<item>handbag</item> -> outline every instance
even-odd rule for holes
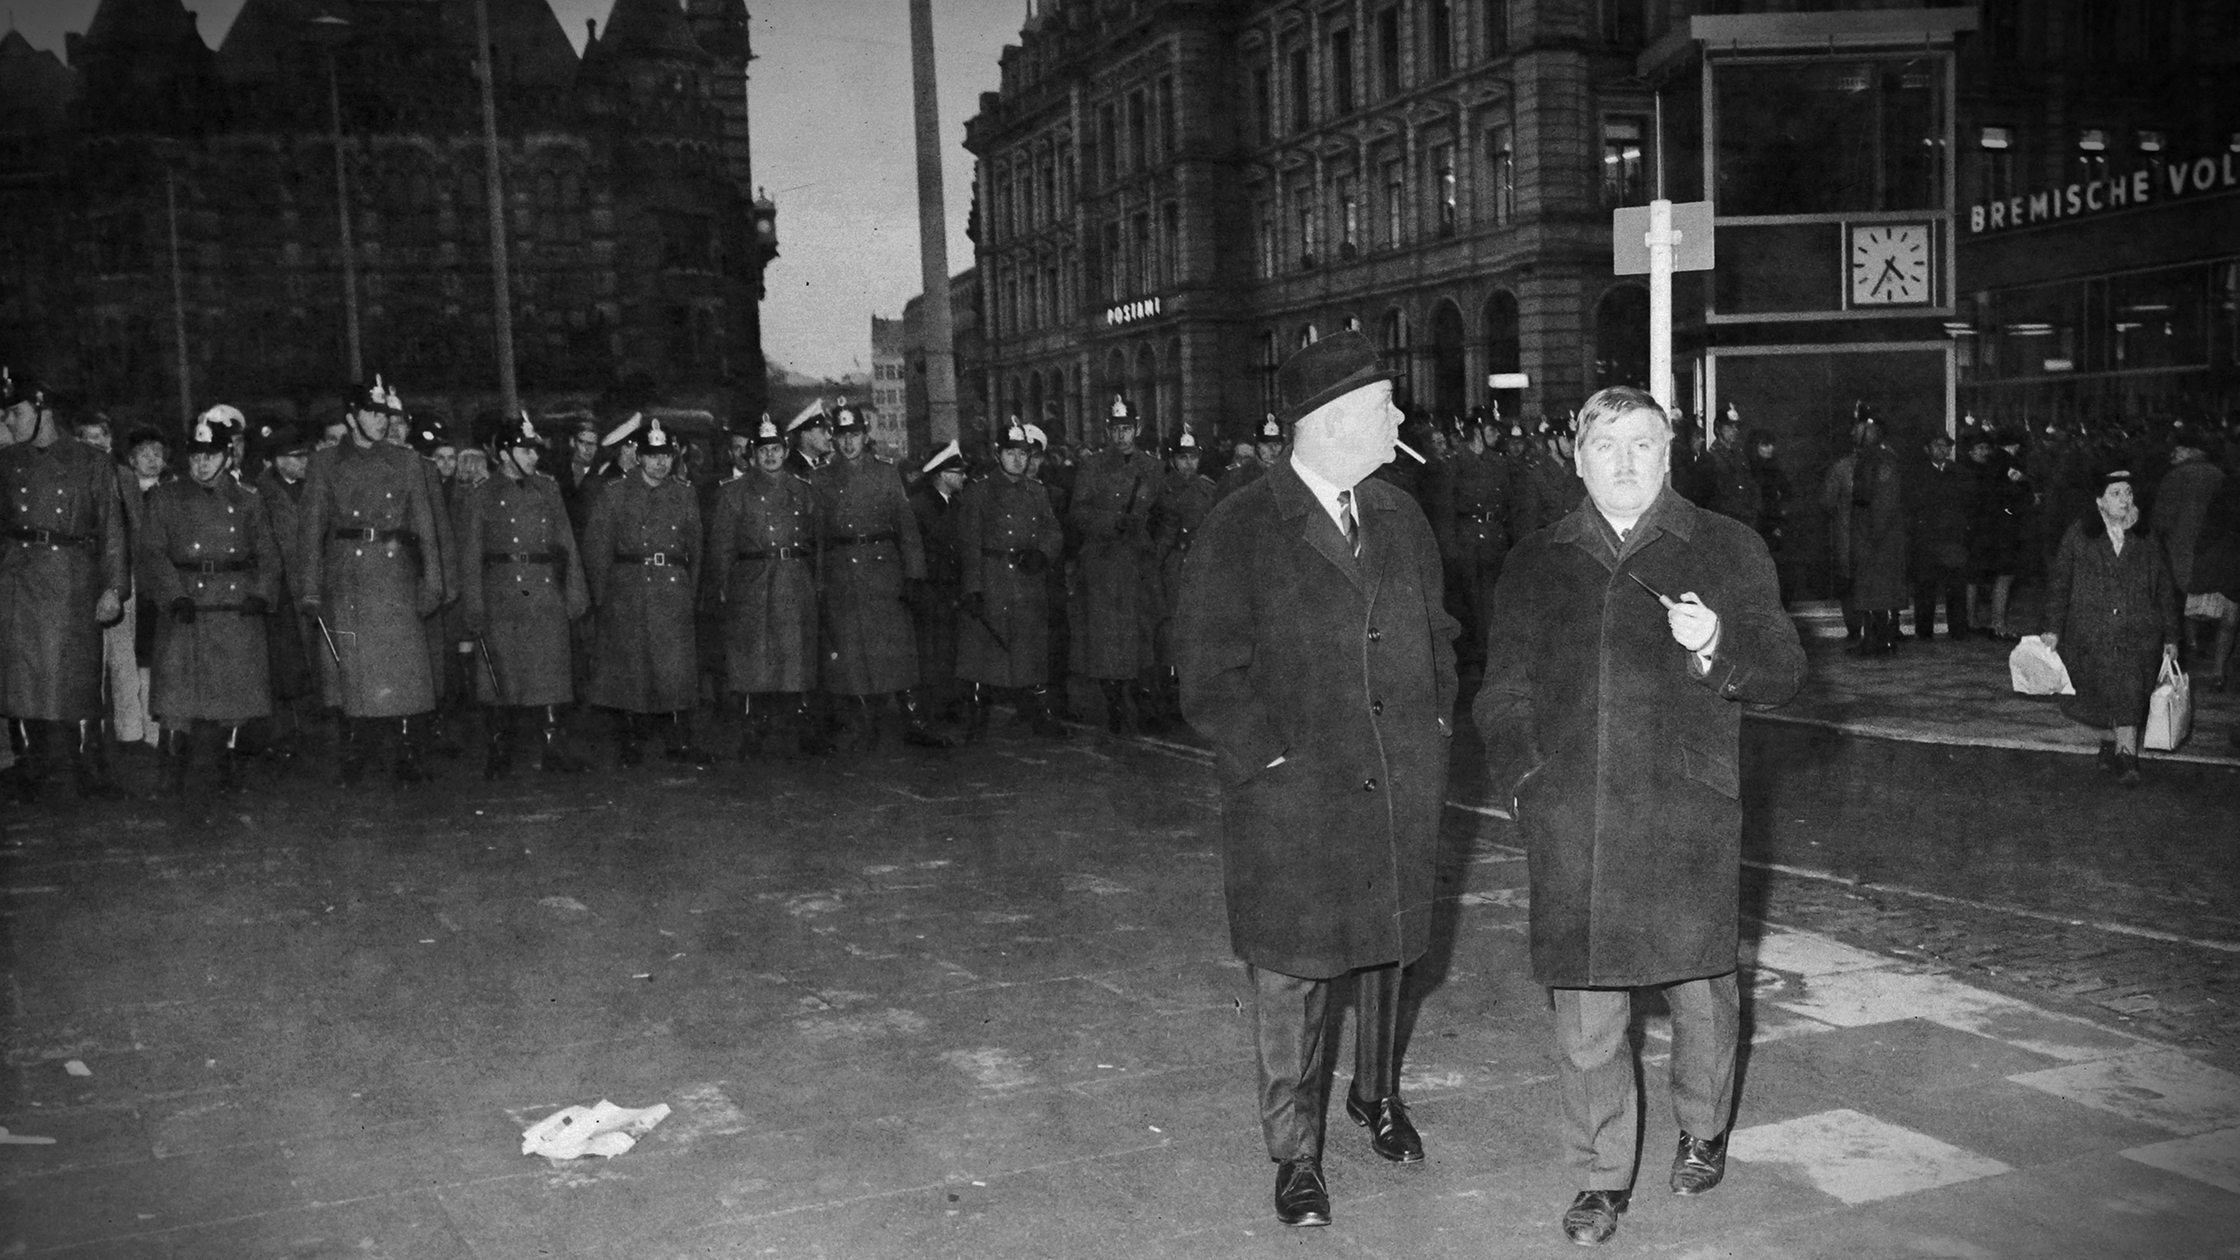
[[[2147,723],[2142,735],[2142,744],[2148,751],[2174,752],[2190,734],[2193,715],[2189,678],[2171,657],[2165,656],[2158,677],[2158,684],[2151,695]]]
[[[2076,694],[2063,662],[2055,650],[2039,635],[2030,635],[2020,639],[2009,654],[2011,688],[2019,694],[2047,696]]]

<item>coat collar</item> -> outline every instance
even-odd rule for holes
[[[1620,563],[1661,534],[1668,533],[1685,542],[1691,540],[1703,511],[1685,499],[1667,483],[1644,512],[1621,545],[1615,538],[1614,531],[1589,497],[1582,499],[1578,506],[1553,527],[1553,539],[1588,550],[1614,572]]]
[[[1360,590],[1373,594],[1381,578],[1384,557],[1389,553],[1389,546],[1372,545],[1377,538],[1391,539],[1393,531],[1391,525],[1372,527],[1365,518],[1363,527],[1373,541],[1359,558],[1353,555],[1341,532],[1292,465],[1289,455],[1266,472],[1278,518],[1298,528],[1300,538],[1337,568]],[[1355,508],[1383,513],[1391,511],[1395,505],[1379,495],[1361,492],[1368,480],[1355,488]]]

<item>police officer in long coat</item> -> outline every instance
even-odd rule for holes
[[[960,444],[952,440],[922,465],[918,481],[908,495],[919,524],[927,575],[923,582],[906,587],[905,596],[911,608],[917,636],[921,697],[945,716],[954,718],[960,700],[956,670],[958,643],[958,603],[961,593],[961,563],[958,519],[959,496],[966,482],[966,465]]]
[[[1262,476],[1283,457],[1286,441],[1283,428],[1273,413],[1268,413],[1255,431],[1253,458],[1234,460],[1216,484],[1215,501],[1220,501]]]
[[[340,445],[313,453],[298,533],[304,566],[297,607],[321,621],[321,648],[331,654],[326,698],[343,712],[340,770],[345,785],[358,783],[378,732],[386,730],[393,739],[393,774],[400,784],[424,780],[416,721],[433,709],[435,696],[423,619],[440,608],[446,589],[439,548],[443,528],[430,477],[416,454],[385,439],[392,421],[404,414],[400,400],[376,378],[374,385],[355,390],[347,406],[349,433]]]
[[[1489,415],[1474,415],[1466,420],[1462,443],[1448,457],[1434,485],[1427,512],[1445,564],[1450,609],[1463,626],[1456,653],[1464,666],[1482,666],[1486,647],[1484,638],[1491,597],[1510,543],[1511,486],[1507,471],[1489,445],[1489,430],[1499,422]]]
[[[742,759],[761,753],[775,733],[790,738],[795,752],[809,737],[806,701],[817,682],[818,613],[816,583],[819,517],[816,495],[809,482],[789,468],[787,440],[766,414],[754,432],[748,466],[722,485],[709,528],[707,570],[722,619],[725,691],[740,696],[746,720],[740,751]]]
[[[315,431],[303,425],[284,424],[267,428],[261,438],[266,464],[253,482],[278,549],[279,586],[266,629],[272,702],[271,738],[265,742],[268,755],[283,762],[293,759],[303,728],[304,710],[319,708],[322,670],[329,664],[315,624],[297,606],[296,599],[305,575],[301,519]]]
[[[160,782],[165,794],[184,797],[191,763],[203,754],[214,756],[219,790],[231,793],[241,787],[237,758],[243,725],[271,714],[268,619],[282,591],[282,557],[259,494],[231,476],[232,455],[226,429],[200,418],[185,445],[189,477],[159,485],[148,497],[136,546],[140,587],[159,612],[149,708],[162,725]]]
[[[1154,561],[1149,525],[1162,491],[1163,471],[1157,458],[1136,448],[1138,421],[1117,395],[1106,425],[1111,444],[1082,460],[1076,478],[1069,518],[1079,537],[1077,617],[1073,619],[1073,673],[1096,680],[1106,699],[1108,728],[1115,733],[1133,734],[1141,727],[1136,692],[1152,664],[1152,611],[1144,598]]]
[[[582,773],[590,767],[566,748],[560,709],[575,700],[571,626],[590,610],[590,595],[564,493],[557,480],[536,470],[545,444],[526,414],[490,436],[495,473],[463,494],[458,555],[467,574],[460,600],[462,631],[476,647],[474,690],[485,711],[485,778],[495,779],[512,772],[523,718],[535,722],[539,735],[540,769],[549,773]]]
[[[456,478],[457,447],[438,422],[427,416],[409,416],[405,444],[420,456],[432,498],[436,505],[437,531],[432,553],[446,585],[440,608],[422,618],[435,696],[434,708],[417,730],[425,746],[445,756],[457,756],[462,749],[451,733],[450,722],[469,690],[465,675],[471,661],[457,649],[465,637],[458,599],[469,569],[462,563],[457,537],[460,508]]]
[[[12,795],[27,803],[37,798],[57,742],[68,742],[80,796],[110,798],[120,795],[109,776],[104,728],[102,630],[121,616],[130,570],[118,483],[111,461],[102,452],[60,432],[45,389],[0,367],[0,420],[10,444],[0,451],[0,709],[17,763],[12,772]]]
[[[597,614],[597,652],[589,702],[615,712],[619,759],[624,766],[643,764],[643,740],[650,718],[664,727],[666,759],[701,766],[713,765],[714,757],[696,743],[690,714],[698,699],[698,665],[695,618],[704,531],[693,487],[672,477],[681,444],[654,419],[636,432],[637,468],[604,488],[594,500],[583,543],[585,573]]]
[[[914,689],[919,681],[914,628],[903,600],[907,583],[924,581],[925,562],[916,518],[895,466],[865,453],[865,431],[860,415],[852,408],[840,407],[833,428],[839,456],[814,472],[812,482],[818,492],[824,549],[822,582],[823,636],[822,687],[842,709],[854,745],[868,749],[878,741],[878,704],[890,692],[898,698],[903,714],[905,742],[921,746],[947,747],[950,741],[930,729]]]
[[[983,737],[995,691],[1017,690],[1022,711],[1037,734],[1063,740],[1067,732],[1051,713],[1047,695],[1048,572],[1063,552],[1063,531],[1043,486],[1027,475],[1032,441],[1024,427],[1015,423],[1004,428],[997,441],[998,470],[965,486],[957,501],[957,537],[961,569],[957,675],[969,686],[967,740]]]
[[[1168,451],[1169,470],[1152,526],[1155,559],[1154,643],[1156,678],[1152,699],[1155,719],[1161,726],[1181,720],[1179,687],[1173,631],[1174,604],[1180,592],[1182,569],[1197,532],[1216,501],[1216,483],[1201,472],[1202,449],[1191,431],[1185,427]]]

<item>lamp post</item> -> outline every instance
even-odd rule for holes
[[[494,329],[500,389],[507,416],[521,415],[510,302],[510,273],[504,199],[494,100],[494,75],[487,0],[476,0],[474,7],[477,41],[476,76],[479,88],[485,170],[485,194],[492,265]]]
[[[343,281],[346,340],[350,380],[355,383],[363,379],[356,261],[349,198],[349,189],[341,123],[336,49],[350,38],[351,22],[333,13],[323,13],[308,20],[310,39],[324,48],[330,113],[330,137],[334,156],[340,252]]]

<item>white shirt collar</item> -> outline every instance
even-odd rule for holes
[[[1290,464],[1342,534],[1344,527],[1342,516],[1343,509],[1336,496],[1342,491],[1349,491],[1351,487],[1341,487],[1321,476],[1300,461],[1293,459]],[[1357,523],[1360,518],[1357,508],[1355,515]],[[1357,494],[1348,496],[1357,499]]]

